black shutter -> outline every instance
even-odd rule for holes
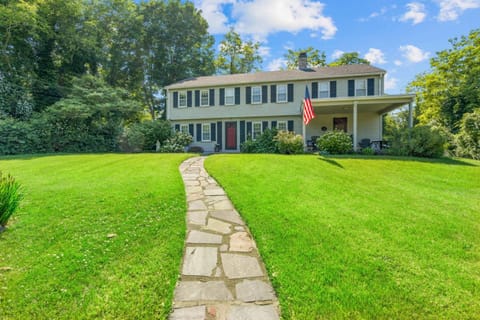
[[[219,91],[220,96],[219,101],[219,105],[222,106],[225,104],[225,88],[220,88]]]
[[[287,89],[288,95],[288,102],[293,102],[294,100],[294,85],[292,84],[288,84],[287,88],[289,89]]]
[[[263,121],[262,124],[262,132],[265,132],[266,129],[268,129],[268,121]]]
[[[289,120],[287,125],[288,131],[293,132],[294,130],[294,122],[293,120]]]
[[[210,106],[214,106],[215,104],[215,91],[214,89],[210,89],[209,92],[209,101],[210,99],[209,104]]]
[[[178,92],[173,92],[173,108],[178,108]]]
[[[200,105],[200,92],[199,90],[195,90],[195,107],[199,107]]]
[[[277,126],[277,121],[271,121],[271,128],[276,128]]]
[[[216,125],[215,123],[211,123],[211,141],[216,141]]]
[[[238,105],[240,104],[240,87],[236,87],[235,90],[235,104]]]
[[[247,127],[247,131],[246,134],[247,138],[250,137],[248,138],[252,139],[252,122],[248,122],[246,123]]]
[[[246,104],[251,104],[251,87],[246,87]]]
[[[271,85],[271,89],[270,100],[273,104],[274,103],[276,102],[276,87],[277,89],[276,85]]]
[[[194,124],[189,124],[189,132],[192,137],[194,136]]]
[[[220,150],[222,147],[222,122],[217,122],[217,140],[216,138],[217,144],[221,145],[220,146]]]
[[[268,103],[268,87],[269,86],[266,85],[262,86],[262,103]]]
[[[355,96],[355,80],[348,80],[348,96]]]
[[[318,82],[312,82],[312,91],[311,96],[312,94],[312,99],[314,99],[318,98]]]
[[[373,96],[374,94],[374,78],[370,78],[368,79],[367,80],[367,95],[369,96]]]
[[[187,91],[187,107],[192,107],[192,91]]]
[[[336,83],[337,85],[336,81],[330,81],[330,97],[337,97],[337,96],[336,87],[337,89]]]
[[[196,124],[196,130],[197,128],[196,137],[196,141],[201,141],[202,139],[202,125],[200,124]]]
[[[174,129],[175,127],[175,131],[180,131],[180,125],[179,124],[175,124]]]
[[[244,142],[245,140],[245,121],[243,120],[241,121],[240,122],[240,144]]]

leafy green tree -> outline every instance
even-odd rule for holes
[[[218,73],[225,74],[249,73],[253,71],[259,70],[260,66],[262,62],[262,58],[259,53],[260,44],[259,42],[247,41],[242,40],[239,34],[235,32],[233,28],[225,35],[223,40],[220,43],[220,49],[216,59],[215,64]]]
[[[300,53],[307,53],[307,65],[310,67],[320,67],[326,65],[326,57],[325,52],[319,50],[312,47],[307,47],[309,48],[295,50],[289,49],[288,52],[284,56],[287,61],[287,69],[299,69],[299,62],[298,60]]]
[[[360,57],[358,52],[346,52],[348,53],[343,53],[339,58],[328,64],[330,65],[329,66],[352,65],[350,64],[368,64],[369,66],[370,62],[369,61],[365,59]]]
[[[455,138],[457,147],[456,154],[463,157],[469,157],[475,159],[480,160],[480,108],[476,108],[472,113],[465,113],[460,123],[460,130],[458,134]]]
[[[430,62],[431,68],[430,72],[418,75],[409,85],[408,90],[416,93],[416,115],[421,125],[436,122],[440,123],[453,133],[457,133],[460,127],[460,121],[465,113],[469,113],[480,106],[480,28],[470,32],[469,36],[463,36],[459,39],[455,38],[450,40],[452,48],[438,52],[436,57],[432,58]]]

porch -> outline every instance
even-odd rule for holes
[[[319,137],[328,132],[336,129],[344,131],[352,136],[353,147],[356,152],[360,146],[359,143],[364,139],[363,143],[368,140],[380,147],[383,135],[382,127],[383,115],[406,105],[408,105],[409,111],[409,126],[411,127],[413,123],[412,112],[412,105],[415,95],[385,95],[381,96],[355,97],[326,99],[312,99],[312,104],[316,116],[307,126],[303,125],[303,134],[306,146],[308,140],[312,140],[312,137]]]

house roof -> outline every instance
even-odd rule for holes
[[[336,78],[347,77],[375,75],[387,73],[385,70],[370,65],[362,64],[354,64],[331,67],[327,67],[311,68],[303,70],[289,70],[251,73],[227,75],[222,75],[198,77],[186,79],[170,85],[164,88],[169,90],[174,89],[183,89],[205,87],[211,87],[233,85],[290,81],[309,80],[316,80]]]

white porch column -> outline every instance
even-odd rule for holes
[[[408,127],[411,128],[413,127],[413,116],[412,103],[410,102],[408,106],[409,107],[408,112]]]
[[[306,126],[303,120],[303,117],[302,119],[302,131],[304,146],[304,150],[307,150],[307,143],[306,130]]]
[[[358,122],[357,115],[357,101],[355,101],[353,107],[353,147],[354,151],[357,151],[357,144],[358,146],[357,139],[357,120]]]

